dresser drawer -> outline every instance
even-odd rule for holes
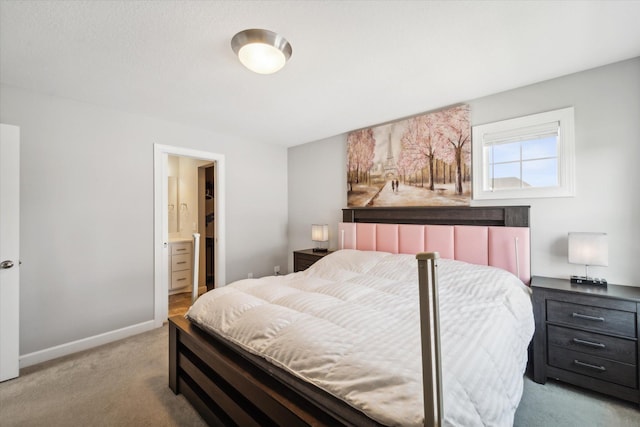
[[[171,273],[171,289],[176,289],[185,287],[191,285],[191,270],[182,270],[184,271],[179,271]]]
[[[546,306],[548,322],[560,323],[576,327],[587,328],[590,330],[608,333],[635,338],[636,336],[636,321],[634,312],[630,312],[600,307],[583,305],[553,300],[548,300]]]
[[[610,360],[596,356],[567,349],[550,345],[548,351],[548,361],[549,365],[609,382],[632,388],[637,388],[636,366]]]
[[[173,272],[190,269],[191,267],[191,254],[184,254],[182,255],[173,255],[171,258],[171,271]]]
[[[191,242],[181,242],[179,243],[172,243],[171,246],[171,255],[190,254],[191,252]]]
[[[311,250],[303,251],[294,251],[294,272],[296,272],[305,270],[315,263],[321,259],[330,252],[311,252]],[[308,251],[310,253],[304,253]]]
[[[296,271],[301,271],[305,270],[315,263],[317,260],[317,258],[309,259],[311,258],[306,258],[298,257],[295,262],[296,266]]]
[[[636,349],[637,345],[636,341],[604,335],[586,331],[556,326],[552,325],[548,325],[547,336],[549,346],[562,347],[581,352],[625,363],[632,365],[636,365]]]

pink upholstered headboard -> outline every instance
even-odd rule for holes
[[[338,228],[338,245],[340,249],[351,249],[381,251],[394,253],[415,254],[421,252],[438,252],[442,258],[455,259],[474,264],[495,266],[511,272],[528,285],[530,281],[530,231],[528,227],[449,225],[390,224],[374,223],[350,223],[340,222]]]

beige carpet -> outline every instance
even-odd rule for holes
[[[204,422],[182,395],[176,396],[168,387],[168,326],[160,328],[110,344],[21,370],[20,377],[0,384],[0,426],[167,426],[206,426]]]
[[[20,378],[0,383],[0,426],[50,426],[205,426],[204,422],[183,397],[174,395],[168,387],[168,326],[161,328],[114,343],[21,370]],[[576,427],[599,426],[640,427],[640,412],[636,405],[552,381],[543,386],[526,379],[523,397],[515,418],[515,427],[549,426]]]

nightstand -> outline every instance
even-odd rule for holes
[[[536,330],[534,337],[534,381],[544,384],[547,378],[552,378],[640,404],[640,376],[638,367],[640,318],[640,288],[622,286],[610,284],[606,287],[572,284],[569,280],[533,276],[531,283]]]
[[[294,272],[302,271],[308,268],[320,259],[325,256],[333,252],[334,251],[315,252],[311,249],[307,249],[305,250],[299,250],[293,252],[294,262]]]

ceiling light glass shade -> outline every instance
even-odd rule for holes
[[[269,74],[274,73],[281,69],[291,56],[292,52],[291,46],[285,38],[271,31],[260,29],[250,29],[239,32],[232,38],[231,43],[232,48],[243,65],[252,71],[261,74]]]

